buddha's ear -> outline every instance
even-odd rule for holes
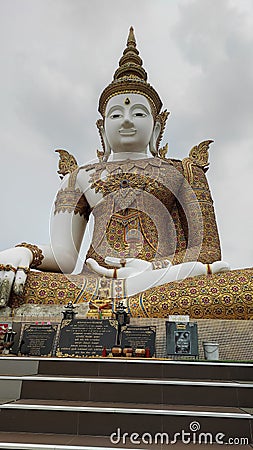
[[[149,149],[151,153],[153,156],[157,156],[158,152],[157,147],[158,149],[159,142],[158,140],[161,133],[161,124],[159,120],[156,120],[154,126],[151,137],[149,145]]]
[[[162,138],[163,134],[166,124],[167,119],[170,113],[166,110],[163,111],[157,115],[152,135],[150,142],[150,152],[154,155],[152,156],[160,155],[159,146],[160,142]]]
[[[103,126],[101,130],[101,134],[104,146],[103,145],[104,150],[104,154],[103,161],[107,161],[109,157],[111,152],[111,148],[107,139],[104,126]]]
[[[106,136],[103,119],[99,119],[96,123],[99,133],[103,149],[103,152],[99,152],[99,153],[101,156],[99,159],[103,161],[107,161],[111,152],[111,149]]]

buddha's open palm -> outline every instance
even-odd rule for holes
[[[111,266],[113,266],[118,270],[110,269],[106,268],[98,264],[95,260],[91,258],[87,259],[86,263],[89,268],[94,271],[100,275],[105,276],[111,278],[125,279],[133,277],[140,274],[144,272],[154,270],[151,262],[136,258],[126,258],[124,264],[126,265],[122,268],[122,261],[120,258],[116,258],[106,257],[105,260],[106,263]]]

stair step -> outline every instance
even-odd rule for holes
[[[155,359],[119,358],[58,358],[36,357],[22,357],[10,356],[8,357],[0,356],[1,365],[0,374],[33,374],[38,373],[42,375],[61,375],[66,376],[75,374],[77,376],[95,376],[109,377],[111,376],[123,378],[147,378],[184,379],[187,372],[187,379],[239,380],[253,381],[253,363],[245,363],[214,361],[184,360]]]
[[[0,449],[6,449],[29,450],[33,449],[42,450],[85,450],[101,450],[99,449],[114,450],[116,446],[120,450],[119,446],[112,445],[108,437],[87,436],[61,435],[43,434],[21,433],[0,433]],[[133,448],[132,444],[126,443],[124,449],[128,449]],[[159,444],[153,446],[153,448],[157,450],[161,448]],[[141,449],[148,447],[143,445],[137,447]]]
[[[24,358],[12,356],[3,356],[1,353],[0,358],[0,374],[5,375],[16,375],[37,374],[38,372],[39,362],[38,358]]]
[[[176,432],[182,439],[182,430],[198,437],[200,433],[211,433],[212,438],[218,433],[223,433],[227,443],[229,438],[237,439],[235,444],[239,449],[240,439],[245,439],[244,444],[249,443],[253,444],[253,395],[253,364],[237,363],[161,360],[151,359],[103,358],[82,359],[60,358],[35,358],[1,357],[0,382],[2,397],[9,401],[0,401],[0,449],[15,448],[25,450],[29,448],[48,449],[64,448],[69,450],[84,449],[136,448],[129,440],[130,435],[137,432],[141,436],[146,433],[166,433],[171,438]],[[121,436],[118,445],[108,445],[110,435],[119,431]],[[8,440],[7,436],[27,437],[28,441]],[[157,449],[153,443],[145,446],[138,444],[137,448]],[[39,436],[50,436],[51,442],[38,440]],[[121,439],[125,432],[128,436],[128,446]],[[56,441],[60,436],[67,436],[64,441]],[[93,438],[92,446],[84,439]],[[99,442],[93,440],[98,436],[102,436]],[[160,449],[169,447],[160,445]],[[16,360],[18,368],[14,368]],[[26,361],[29,367],[25,369]],[[6,382],[9,387],[5,389]]]
[[[236,380],[253,381],[253,364],[249,363],[210,362],[194,360],[195,361],[149,359],[121,358],[102,358],[80,359],[63,358],[59,360],[59,358],[42,358],[39,362],[39,366],[38,373],[42,375],[71,375],[74,373],[78,376],[97,376],[108,377],[112,376],[122,378],[151,378],[180,379],[185,378],[185,373],[189,379]]]
[[[125,402],[169,404],[212,405],[246,407],[252,407],[253,401],[253,384],[236,382],[223,382],[180,380],[125,379],[101,378],[80,378],[74,377],[70,378],[54,377],[29,377],[9,377],[8,382],[9,385],[18,381],[22,381],[20,398],[35,399],[58,399],[92,401],[116,402],[120,400]],[[4,382],[5,378],[0,376],[0,385]]]
[[[64,435],[43,434],[23,433],[0,433],[0,449],[35,450],[75,450],[115,450],[116,447],[119,450],[135,448],[128,442],[122,447],[112,445],[108,436],[86,436],[78,435],[80,436],[62,434]],[[158,450],[161,449],[160,444],[155,444],[151,447]],[[138,445],[138,448],[143,449],[148,448],[144,444],[142,445]]]
[[[55,411],[94,412],[100,412],[117,413],[159,415],[195,415],[211,417],[224,417],[246,419],[253,419],[253,415],[239,408],[233,407],[210,406],[178,405],[164,404],[159,405],[151,403],[143,403],[143,404],[119,402],[98,402],[86,401],[88,402],[78,401],[52,400],[23,399],[0,405],[1,410],[11,409],[14,410],[42,410]]]
[[[192,424],[196,424],[203,432],[215,434],[222,433],[229,438],[246,438],[249,442],[253,443],[252,431],[253,419],[252,415],[238,408],[218,407],[200,407],[185,405],[162,405],[146,404],[104,403],[53,401],[34,400],[22,400],[1,405],[0,424],[0,430],[10,432],[44,433],[94,435],[109,436],[119,430],[123,433],[131,434],[137,431],[141,435],[146,432],[153,434],[164,432],[169,434],[180,433],[182,429],[188,432]]]
[[[200,406],[209,405],[231,406],[242,407],[252,407],[253,401],[253,383],[233,382],[228,381],[196,380],[137,379],[93,377],[41,376],[42,375],[32,376],[0,376],[0,392],[4,393],[8,389],[10,393],[9,399],[17,399],[21,390],[20,398],[25,399],[42,399],[73,400],[113,402],[119,401],[129,403],[134,402],[138,403],[175,404],[195,404]],[[17,396],[14,396],[14,389],[16,385]],[[12,390],[12,383],[14,386]]]
[[[164,450],[169,448],[167,444],[158,444],[152,443],[152,447],[143,443],[133,446],[128,438],[125,443],[114,444],[112,445],[109,438],[104,436],[86,436],[80,435],[78,436],[62,434],[64,435],[44,434],[22,433],[0,433],[0,449],[27,450],[116,450],[114,449],[121,450],[129,449],[136,450],[136,448],[150,450]],[[249,445],[244,445],[236,444],[234,445],[229,445],[229,448],[235,448],[239,450],[249,450],[253,448]],[[221,446],[218,444],[213,443],[212,445],[205,444],[205,450],[220,450]],[[181,442],[178,442],[173,445],[178,450],[185,450],[185,444]],[[197,443],[195,444],[188,444],[187,448],[197,449],[201,446]]]

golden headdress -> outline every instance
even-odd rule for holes
[[[113,80],[103,91],[100,97],[98,110],[104,118],[107,103],[109,99],[119,94],[126,93],[136,93],[144,95],[150,102],[154,116],[155,117],[159,114],[162,106],[162,102],[157,92],[147,81],[147,74],[145,70],[142,66],[142,60],[139,55],[139,51],[137,50],[133,27],[131,27],[128,34],[127,45],[119,62],[119,66],[115,72]]]

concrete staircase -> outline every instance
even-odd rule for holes
[[[178,448],[195,447],[200,444],[215,449],[223,443],[246,449],[253,446],[253,364],[212,362],[109,358],[76,359],[0,357],[0,396],[1,400],[0,423],[0,449],[64,449],[68,450],[83,449],[164,449],[173,444]]]

